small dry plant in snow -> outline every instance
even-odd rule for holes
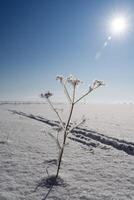
[[[81,100],[99,87],[104,85],[103,81],[97,80],[93,81],[93,82],[89,87],[87,91],[78,98],[76,98],[76,92],[77,86],[83,82],[71,75],[69,77],[65,78],[62,76],[57,75],[56,80],[58,80],[62,86],[65,94],[69,102],[70,108],[69,114],[67,120],[67,122],[64,122],[58,111],[54,106],[51,100],[52,93],[48,91],[47,93],[43,93],[41,94],[41,98],[45,98],[50,106],[57,116],[59,121],[59,126],[57,130],[58,131],[56,139],[57,145],[59,150],[59,154],[58,161],[57,169],[55,177],[55,181],[57,180],[59,173],[64,150],[66,144],[66,140],[70,132],[77,127],[85,122],[85,119],[84,119],[78,124],[71,125],[71,119],[74,108],[75,105]],[[59,132],[63,131],[63,138],[62,142],[59,141],[58,136]],[[67,86],[70,84],[72,88],[72,95],[70,95],[70,91]]]

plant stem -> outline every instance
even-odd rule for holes
[[[61,82],[62,85],[66,96],[67,96],[67,98],[69,101],[69,103],[72,103],[72,101],[68,91],[66,87],[66,83],[64,82],[65,83]]]
[[[91,89],[91,87],[88,92],[87,92],[74,102],[74,104],[78,103],[79,101],[85,97],[94,90],[95,90],[102,85],[99,85],[95,87]]]
[[[60,121],[60,123],[63,129],[65,128],[64,125],[64,124],[59,114],[55,108],[54,107],[49,98],[47,98],[47,100],[49,104],[52,109],[56,114]]]
[[[73,103],[75,103],[79,102],[79,101],[89,94],[91,91],[89,91],[86,93],[77,100]]]
[[[64,133],[63,142],[60,153],[58,165],[56,175],[56,180],[59,174],[60,167],[61,163],[64,150],[65,144],[66,144],[66,140],[68,133],[67,135],[68,127],[70,123],[71,118],[74,106],[75,94],[75,87],[74,85],[73,96],[71,106],[71,108],[68,119],[67,124],[66,124]]]

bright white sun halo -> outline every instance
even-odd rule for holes
[[[115,35],[120,35],[125,33],[127,29],[127,19],[125,17],[121,16],[117,17],[116,17],[112,19],[110,25],[111,33]]]

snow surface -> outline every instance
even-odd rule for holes
[[[57,158],[58,152],[57,147],[54,141],[47,132],[56,133],[50,125],[34,119],[31,119],[22,115],[13,114],[10,110],[20,111],[26,113],[27,115],[40,116],[51,121],[57,119],[55,115],[47,104],[12,105],[9,104],[0,106],[0,200],[43,200],[48,190],[49,189],[40,185],[35,192],[34,190],[44,177],[47,177],[46,168],[48,167],[49,174],[55,174],[56,170],[55,159]],[[59,186],[55,186],[49,195],[47,199],[56,200],[125,200],[134,199],[134,157],[121,150],[116,149],[110,145],[97,141],[96,139],[88,138],[88,142],[81,143],[76,140],[75,135],[71,134],[69,136],[75,139],[73,140],[68,139],[63,158],[60,175],[64,182],[64,184]],[[74,111],[74,113],[72,121],[79,121],[83,113],[87,119],[86,123],[80,127],[84,130],[90,130],[94,133],[102,134],[109,138],[109,137],[134,143],[134,105],[78,105]],[[66,121],[68,107],[63,104],[57,104],[56,108],[64,108],[64,112],[62,113],[64,121]],[[82,135],[79,139],[83,142],[86,138]]]

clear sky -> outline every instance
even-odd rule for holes
[[[52,90],[57,97],[59,93],[59,100],[62,99],[59,85],[55,80],[56,74],[62,74],[66,76],[73,74],[85,82],[82,88],[86,89],[92,80],[97,79],[103,80],[108,86],[99,89],[87,100],[94,102],[134,102],[134,34],[133,30],[134,26],[134,0],[0,0],[0,100],[4,100],[37,99],[39,94],[43,91]],[[110,33],[110,29],[108,25],[110,18],[116,13],[126,14],[129,24],[129,28],[123,36],[119,37],[113,37],[104,50],[103,46]],[[95,59],[95,54],[102,49],[101,55],[99,59]]]

